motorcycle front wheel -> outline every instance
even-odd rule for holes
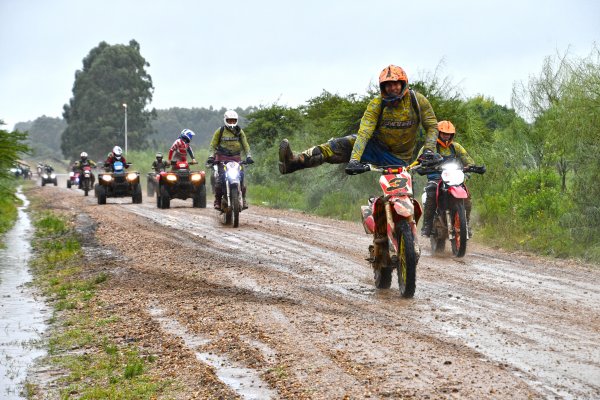
[[[237,228],[239,225],[239,216],[241,207],[240,206],[239,192],[237,187],[232,187],[231,196],[231,201],[232,219],[233,227]]]
[[[466,217],[464,205],[462,202],[456,204],[451,213],[451,220],[453,236],[451,240],[452,252],[457,257],[462,257],[466,254],[467,236]]]
[[[396,225],[394,234],[398,244],[397,261],[397,268],[399,289],[402,297],[408,298],[412,298],[414,295],[416,287],[416,266],[417,260],[415,251],[414,240],[411,228],[407,220],[401,220]]]

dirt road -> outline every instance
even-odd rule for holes
[[[358,223],[341,222],[297,213],[254,206],[242,213],[239,229],[220,226],[213,209],[191,209],[191,201],[173,200],[169,210],[157,210],[154,199],[144,198],[143,204],[131,205],[131,199],[108,199],[108,205],[98,206],[93,196],[84,199],[82,192],[61,186],[35,189],[44,194],[51,208],[77,215],[78,227],[86,236],[86,269],[106,271],[111,277],[99,294],[98,313],[122,316],[118,331],[104,332],[119,340],[137,343],[140,348],[157,355],[162,374],[179,378],[184,386],[182,397],[358,399],[367,398],[458,398],[463,399],[600,398],[600,268],[499,251],[470,243],[465,258],[432,257],[425,243],[417,274],[417,289],[414,299],[401,299],[395,281],[390,290],[375,290],[365,257],[370,240]]]

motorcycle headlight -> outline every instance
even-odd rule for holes
[[[228,169],[226,172],[227,177],[231,179],[236,179],[238,178],[240,173],[238,169]]]
[[[137,174],[135,173],[128,173],[127,175],[127,179],[128,181],[132,181],[136,179],[137,178]]]
[[[201,180],[202,176],[199,174],[192,174],[191,177],[191,181],[194,182],[199,182]]]
[[[441,175],[442,180],[447,184],[451,186],[461,185],[464,181],[464,174],[462,170],[454,169],[447,169],[449,170],[444,170]]]
[[[69,174],[70,177],[73,177],[75,173],[71,171]]]
[[[174,174],[167,174],[166,179],[171,182],[173,182],[177,181],[177,176]]]
[[[110,175],[102,175],[102,178],[101,179],[106,182],[110,182],[112,180],[112,176]]]

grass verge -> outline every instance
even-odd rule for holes
[[[32,218],[35,229],[35,237],[33,243],[35,253],[31,263],[35,283],[51,301],[54,307],[51,323],[47,362],[64,373],[55,383],[59,391],[54,394],[62,399],[76,398],[95,399],[148,399],[169,396],[170,381],[161,379],[153,372],[154,356],[145,354],[133,344],[121,344],[100,333],[100,328],[120,323],[119,317],[98,318],[95,312],[96,292],[111,279],[104,273],[95,274],[85,270],[80,241],[66,217],[37,209],[34,200]],[[28,399],[48,398],[47,388],[42,388],[38,382],[28,382],[25,386]]]

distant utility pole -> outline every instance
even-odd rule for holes
[[[127,139],[127,104],[125,103],[123,103],[124,111],[124,126],[125,144],[125,155],[127,155],[127,144],[128,146]]]

